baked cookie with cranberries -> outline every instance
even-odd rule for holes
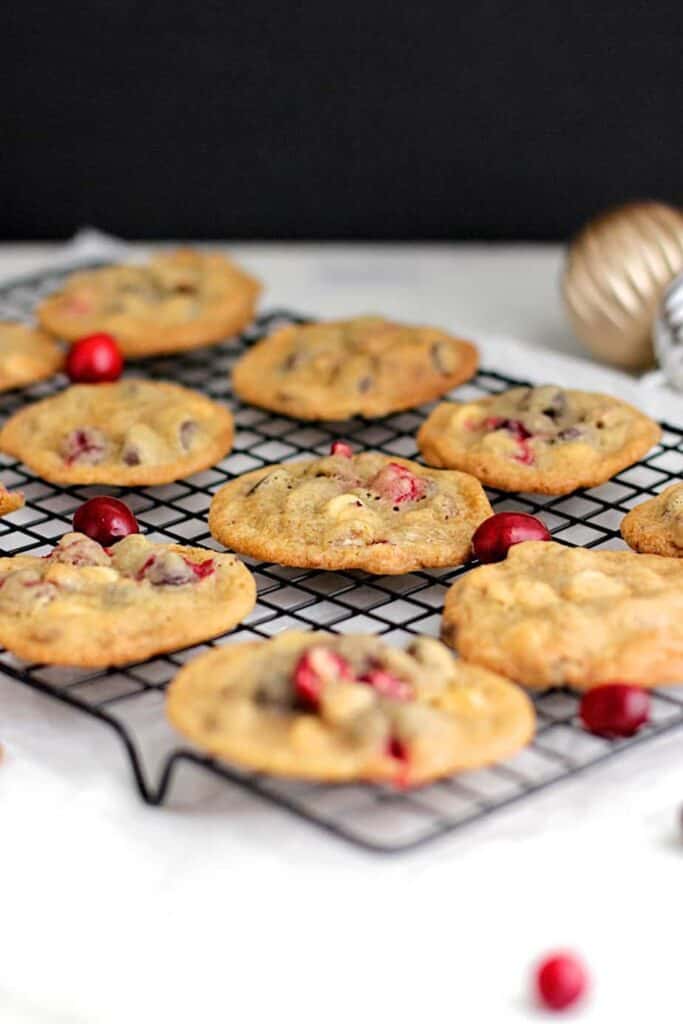
[[[218,491],[212,501],[208,524],[215,539],[242,554],[284,565],[330,569],[361,569],[374,574],[397,574],[421,568],[457,565],[469,557],[472,534],[480,523],[491,515],[491,507],[478,480],[468,474],[432,470],[410,461],[369,452],[354,455],[346,443],[336,441],[329,456],[305,461],[264,467],[233,480]]]
[[[9,419],[0,432],[0,449],[21,460],[45,480],[60,484],[108,484],[126,486],[162,484],[188,476],[217,462],[230,450],[233,436],[233,421],[229,410],[197,392],[171,383],[126,378],[120,382],[71,386],[58,394],[24,407]]]
[[[232,382],[235,391],[244,401],[296,418],[310,420],[339,420],[358,415],[372,419],[413,407],[437,398],[472,376],[477,369],[478,355],[474,346],[437,328],[405,325],[374,316],[282,327],[250,349],[234,366]]]
[[[10,514],[23,506],[25,502],[24,495],[20,492],[10,492],[0,483],[0,517]]]
[[[629,546],[639,552],[683,558],[683,483],[678,483],[667,488],[657,496],[642,503],[632,509],[623,519],[620,527],[622,536]]]
[[[251,611],[255,603],[255,583],[247,568],[233,557],[198,548],[152,543],[135,533],[107,549],[81,533],[65,534],[47,558],[24,555],[0,558],[0,643],[20,658],[32,662],[89,667],[119,665],[195,644],[231,629]]]
[[[432,638],[418,637],[403,651],[371,636],[337,637],[322,633],[286,632],[270,640],[223,647],[194,659],[181,670],[168,690],[167,713],[172,724],[210,755],[275,775],[335,782],[366,780],[413,785],[498,761],[515,753],[532,738],[535,722],[533,707],[521,690],[500,676],[454,659],[444,646]]]
[[[626,402],[606,395],[551,386],[517,387],[497,395],[466,403],[442,403],[435,408],[418,433],[418,447],[430,465],[459,469],[473,474],[485,484],[499,489],[562,495],[578,489],[597,486],[643,457],[659,439],[662,431],[654,421]]]
[[[221,253],[180,249],[155,255],[147,263],[139,265],[120,264],[72,274],[58,291],[42,301],[36,310],[41,325],[53,335],[71,341],[99,332],[112,333],[125,356],[137,358],[189,349],[221,341],[242,330],[253,318],[261,284]]]
[[[57,342],[46,333],[22,323],[10,321],[0,321],[0,392],[32,384],[51,377],[61,369],[64,363],[64,352]]]
[[[458,579],[447,593],[443,616],[443,639],[465,659],[506,675],[519,683],[535,689],[567,686],[582,690],[615,681],[649,687],[665,683],[679,683],[683,677],[683,562],[678,559],[629,552],[572,548],[550,541],[530,541],[512,546],[504,561],[478,567]]]

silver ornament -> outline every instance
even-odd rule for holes
[[[654,342],[657,359],[668,382],[677,389],[683,391],[683,274],[679,274],[670,284],[663,295],[654,329]]]

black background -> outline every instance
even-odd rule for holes
[[[4,0],[0,17],[0,238],[62,238],[86,222],[132,238],[563,238],[596,210],[628,198],[650,197],[683,202],[682,118],[683,2],[618,3],[613,0],[480,0],[441,2],[370,0],[361,4],[264,0],[175,2],[171,0],[36,3]]]

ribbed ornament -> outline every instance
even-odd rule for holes
[[[673,277],[683,270],[683,211],[657,202],[635,202],[607,211],[589,222],[570,244],[562,280],[562,290],[569,318],[578,337],[593,354],[602,361],[631,370],[643,369],[653,363],[653,325],[663,292]]]

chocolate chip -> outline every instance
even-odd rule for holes
[[[286,358],[280,367],[281,372],[290,372],[297,368],[304,360],[304,355],[300,352],[291,352]]]
[[[357,385],[359,393],[367,393],[372,387],[374,383],[374,379],[370,376],[365,376],[359,380]]]
[[[566,396],[563,391],[557,390],[545,408],[541,412],[552,420],[557,420],[566,412],[567,406],[567,401]]]
[[[141,465],[141,459],[139,451],[134,445],[127,445],[122,452],[122,461],[127,465],[132,466]]]

